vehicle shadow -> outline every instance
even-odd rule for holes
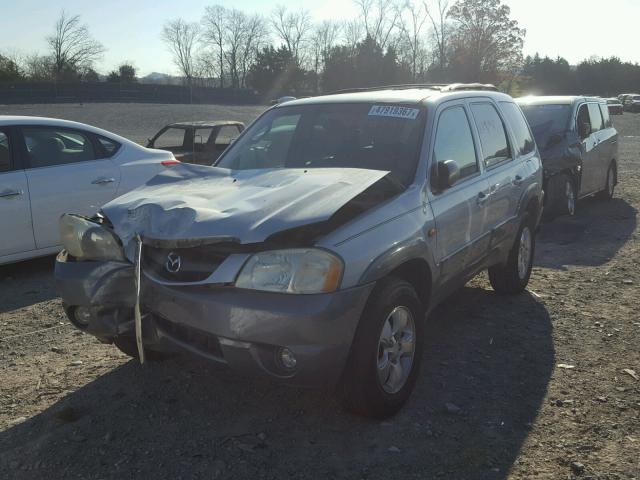
[[[41,413],[0,433],[0,477],[5,478],[235,478],[428,478],[505,479],[542,404],[555,362],[549,315],[543,306],[527,293],[512,298],[500,297],[485,289],[466,287],[432,313],[427,331],[426,352],[417,387],[407,406],[395,417],[383,422],[356,417],[342,411],[329,393],[279,386],[266,381],[244,379],[221,367],[185,358],[141,366],[132,360],[74,391]]]
[[[0,266],[0,313],[14,310],[57,297],[54,284],[54,270],[55,254],[44,257]]]
[[[563,216],[542,224],[537,239],[535,266],[565,270],[567,265],[598,266],[611,260],[627,241],[631,238],[637,227],[637,210],[624,199],[615,198],[606,203],[593,198],[580,201],[575,216]]]

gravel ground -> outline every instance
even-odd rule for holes
[[[345,414],[327,392],[295,389],[260,380],[242,378],[221,367],[186,357],[140,366],[112,347],[74,330],[66,320],[54,289],[51,257],[0,268],[0,478],[81,478],[85,479],[172,478],[340,478],[373,479],[403,478],[488,479],[640,479],[640,301],[640,255],[637,213],[640,206],[640,114],[614,119],[621,135],[620,184],[612,202],[582,201],[575,216],[544,224],[538,239],[535,268],[528,292],[512,298],[494,296],[484,275],[480,275],[429,316],[423,369],[412,399],[398,415],[387,421],[372,421]],[[69,116],[121,132],[152,131],[171,118],[186,118],[197,109],[190,106],[135,106],[137,119],[149,111],[164,112],[154,125],[118,122],[123,105],[75,106],[84,116]],[[41,114],[67,116],[72,106],[48,106]],[[249,119],[260,110],[222,108]],[[108,114],[109,119],[89,118],[88,107]],[[220,111],[210,106],[197,108],[199,112]]]

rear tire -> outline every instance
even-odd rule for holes
[[[413,286],[404,280],[392,277],[388,277],[380,281],[372,293],[361,317],[339,388],[343,405],[348,410],[356,414],[376,418],[385,418],[395,414],[404,404],[413,390],[419,370],[423,350],[424,309]]]
[[[139,356],[135,337],[119,336],[113,339],[114,345],[123,353],[138,360]],[[151,350],[145,348],[145,360],[154,361],[161,361],[170,358],[172,355],[168,353]]]
[[[608,169],[605,187],[598,195],[598,198],[605,201],[608,201],[612,199],[614,195],[614,192],[617,181],[617,171],[615,163],[611,162]]]
[[[535,249],[535,234],[531,217],[527,214],[524,218],[518,231],[515,242],[511,250],[506,264],[493,266],[488,269],[490,283],[497,294],[517,294],[523,292],[526,288],[531,274]]]

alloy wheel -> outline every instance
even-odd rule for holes
[[[414,363],[415,341],[415,322],[411,310],[403,306],[398,306],[389,313],[383,324],[379,339],[377,365],[378,378],[381,386],[385,392],[392,394],[397,393],[405,384],[411,372]]]

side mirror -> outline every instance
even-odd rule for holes
[[[440,161],[435,165],[435,179],[434,187],[439,191],[445,190],[453,186],[460,178],[460,170],[458,164],[453,160],[446,160]]]
[[[582,122],[579,126],[579,132],[578,132],[581,138],[584,139],[588,137],[591,133],[591,126],[589,122]]]

